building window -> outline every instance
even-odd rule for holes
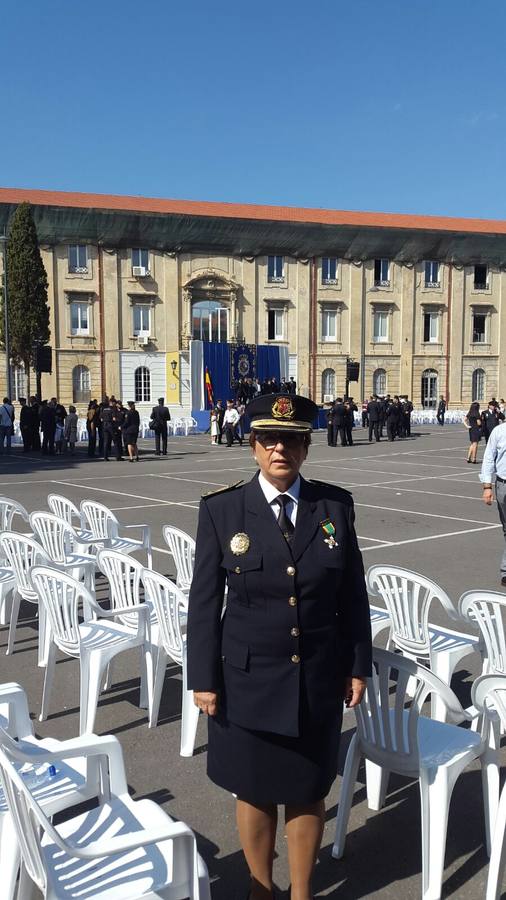
[[[373,395],[383,396],[386,394],[387,388],[387,380],[386,371],[381,368],[374,371],[373,378]]]
[[[489,286],[488,281],[488,271],[486,265],[474,265],[474,290],[487,290]]]
[[[135,276],[142,276],[149,275],[149,249],[133,248],[131,254],[132,274]]]
[[[332,342],[336,342],[337,338],[337,312],[336,308],[324,307],[322,309],[322,327],[321,331],[322,335],[322,341]]]
[[[436,370],[432,369],[427,369],[422,373],[421,386],[421,404],[423,408],[435,408],[437,404],[438,394],[438,374]]]
[[[377,311],[379,310],[373,312],[373,341],[378,343],[383,342],[388,342],[388,327],[389,313],[386,311]]]
[[[482,313],[473,313],[472,320],[472,343],[486,343],[486,322],[487,316]]]
[[[390,286],[390,262],[388,258],[374,259],[374,282],[375,286],[381,286],[386,287]]]
[[[151,309],[149,305],[145,303],[138,303],[133,305],[133,332],[134,336],[149,336],[151,333]]]
[[[17,400],[21,397],[27,398],[27,378],[25,369],[23,365],[11,365],[10,370],[11,400]]]
[[[197,340],[217,342],[227,342],[229,330],[229,311],[227,307],[222,307],[218,301],[206,300],[193,303],[192,308],[192,335],[193,339]]]
[[[280,341],[284,339],[284,309],[281,307],[273,307],[268,310],[268,340],[276,340]]]
[[[148,368],[143,366],[136,369],[134,375],[134,381],[135,403],[151,402],[151,383],[150,372]]]
[[[268,258],[268,283],[284,283],[284,257],[280,255],[270,255]]]
[[[476,401],[483,402],[485,398],[485,371],[480,368],[473,371],[472,378],[472,402]]]
[[[73,403],[89,403],[91,396],[91,381],[89,369],[85,365],[80,365],[73,368],[72,376],[73,398]]]
[[[69,245],[68,250],[68,269],[69,273],[78,274],[88,274],[87,249],[86,245]]]
[[[427,260],[425,263],[425,288],[440,288],[439,262],[431,260]]]
[[[331,368],[326,368],[322,374],[322,402],[333,402],[335,395],[335,370]]]
[[[329,285],[337,284],[337,258],[333,257],[322,257],[322,284]]]
[[[438,339],[438,324],[439,316],[437,312],[424,312],[423,317],[423,343],[437,343]]]
[[[70,313],[71,335],[89,335],[89,303],[81,301],[72,301],[70,304]]]

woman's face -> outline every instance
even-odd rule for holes
[[[290,484],[296,479],[303,462],[307,456],[307,449],[304,444],[304,437],[303,433],[259,432],[255,437],[255,443],[253,451],[262,473],[267,480],[273,483],[280,480]]]

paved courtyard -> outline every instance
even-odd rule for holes
[[[355,430],[355,447],[328,448],[324,432],[316,432],[303,472],[306,477],[337,483],[351,490],[355,499],[357,531],[366,567],[380,561],[407,566],[440,582],[455,602],[465,590],[478,587],[500,591],[498,569],[503,540],[495,505],[488,509],[480,502],[479,467],[466,464],[467,433],[462,426],[421,426],[409,440],[369,445],[361,428]],[[155,567],[165,574],[174,575],[173,560],[164,547],[160,528],[169,522],[195,535],[200,494],[253,475],[256,468],[248,446],[212,447],[207,434],[170,439],[168,457],[154,457],[151,445],[144,442],[140,465],[88,459],[82,449],[73,457],[42,459],[16,452],[0,460],[0,494],[19,500],[30,510],[47,508],[47,493],[62,493],[76,502],[92,497],[110,506],[125,524],[151,524]],[[149,731],[145,711],[139,709],[138,657],[132,653],[119,657],[112,689],[100,699],[96,723],[96,732],[116,734],[123,747],[131,792],[136,798],[150,797],[194,829],[211,875],[214,900],[232,900],[246,895],[247,874],[234,829],[234,800],[206,779],[206,724],[201,716],[194,757],[185,760],[179,756],[181,681],[177,667],[167,672],[158,727]],[[318,897],[349,898],[417,898],[421,896],[421,859],[418,784],[393,776],[384,810],[378,813],[366,809],[364,771],[360,770],[344,859],[332,860],[331,851],[340,777],[328,797],[327,823],[314,885]],[[467,771],[457,782],[450,813],[443,895],[468,898],[484,897],[487,869],[479,767]],[[32,608],[24,606],[13,657],[6,659],[7,630],[0,630],[0,681],[18,680],[28,692],[31,712],[36,720],[40,709],[42,670],[36,667],[37,630]],[[75,736],[78,728],[78,667],[75,661],[61,658],[56,670],[50,719],[35,725],[37,733],[60,738]],[[470,683],[479,670],[477,659],[468,656],[453,682],[464,705],[468,705]],[[275,877],[280,890],[288,886],[286,846],[280,822]],[[354,727],[353,713],[345,714],[339,771]],[[430,620],[448,625],[434,606]]]

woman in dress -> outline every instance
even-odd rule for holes
[[[477,463],[477,455],[478,443],[480,442],[482,434],[482,422],[480,414],[480,407],[478,402],[473,402],[470,407],[469,411],[466,418],[466,423],[469,429],[469,435],[470,445],[468,450],[467,461],[469,463]]]
[[[218,416],[216,411],[213,407],[210,414],[210,426],[211,444],[217,445],[218,433]]]
[[[137,444],[140,425],[140,417],[133,401],[128,401],[128,410],[123,421],[122,426],[124,440],[127,446],[130,462],[139,461],[139,456]]]
[[[291,394],[269,394],[254,399],[247,408],[251,423],[250,445],[260,470],[248,484],[221,490],[203,498],[200,508],[194,572],[189,601],[188,636],[188,683],[198,707],[209,717],[207,772],[212,781],[237,797],[236,814],[239,836],[251,875],[250,900],[270,900],[273,896],[273,871],[278,805],[284,805],[292,900],[311,900],[311,881],[323,831],[326,797],[336,776],[343,703],[353,707],[360,702],[371,667],[370,616],[362,562],[354,527],[352,495],[335,485],[307,481],[298,473],[308,453],[317,407],[311,400]],[[222,615],[225,585],[229,585],[226,612]]]

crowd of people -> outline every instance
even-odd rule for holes
[[[88,442],[87,452],[89,457],[99,456],[108,461],[113,450],[117,461],[124,459],[124,453],[131,462],[139,462],[138,438],[140,427],[140,416],[133,401],[128,401],[126,406],[113,396],[105,396],[102,401],[90,400],[86,415],[86,427]],[[78,439],[78,414],[74,405],[70,405],[68,409],[54,397],[40,402],[33,396],[28,399],[20,398],[19,423],[24,452],[39,452],[44,455],[58,455],[68,451],[73,455]],[[155,433],[155,455],[167,455],[168,426],[171,416],[163,398],[159,398],[157,405],[152,408],[150,427]],[[0,408],[0,455],[10,452],[15,420],[15,409],[9,398],[5,397]]]
[[[275,377],[267,378],[261,381],[256,378],[246,378],[239,379],[232,387],[236,399],[227,399],[225,407],[222,400],[218,399],[210,410],[209,431],[211,438],[211,444],[215,446],[223,444],[223,437],[229,449],[236,440],[242,447],[245,431],[245,415],[248,404],[257,397],[264,395],[283,393],[296,395],[296,383],[293,377],[278,382]]]
[[[499,402],[492,396],[486,408],[480,410],[480,403],[476,401],[472,403],[468,412],[464,420],[465,427],[469,429],[469,439],[470,443],[467,456],[467,462],[477,464],[477,458],[478,446],[482,438],[488,443],[489,437],[496,426],[505,421],[506,415],[506,404],[503,398]]]
[[[388,393],[384,398],[372,394],[368,400],[364,400],[361,408],[362,426],[368,429],[368,438],[369,442],[375,441],[379,442],[384,435],[385,427],[388,440],[393,441],[397,438],[403,438],[411,436],[411,415],[413,411],[413,405],[407,396],[400,397],[396,395],[392,399]],[[329,446],[337,446],[337,441],[339,436],[341,446],[353,446],[354,413],[359,411],[352,397],[338,397],[327,410],[327,433]]]

